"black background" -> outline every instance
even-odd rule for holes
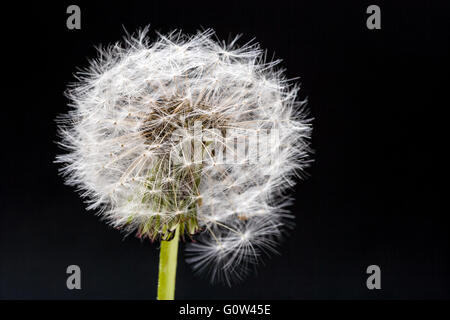
[[[444,152],[448,145],[447,134],[449,37],[449,6],[443,1],[369,1],[276,1],[272,2],[212,1],[202,3],[193,1],[141,1],[103,2],[60,1],[53,3],[18,4],[2,13],[8,24],[2,40],[4,80],[1,116],[2,142],[0,264],[0,299],[151,299],[155,297],[158,257],[157,245],[124,236],[103,223],[92,213],[87,212],[82,201],[72,188],[65,186],[53,161],[58,152],[55,117],[69,109],[63,93],[77,67],[86,67],[88,58],[96,55],[94,46],[119,41],[126,30],[132,31],[150,24],[152,38],[156,31],[167,32],[177,28],[191,34],[200,28],[214,28],[219,39],[229,39],[242,32],[241,44],[253,38],[282,61],[289,77],[301,76],[301,98],[308,97],[314,128],[312,143],[315,161],[309,171],[310,177],[295,188],[296,203],[292,206],[297,226],[280,247],[280,256],[273,256],[243,283],[230,287],[210,284],[207,279],[195,275],[181,256],[179,260],[176,297],[184,299],[450,299],[449,225],[444,203],[448,188],[443,176]],[[66,266],[78,264],[82,271],[82,290],[66,290]],[[382,273],[382,290],[366,289],[366,267],[372,264],[380,265]],[[66,9],[69,4],[79,4],[82,12],[82,30],[68,30]],[[371,3],[381,6],[382,30],[368,30],[366,9]]]

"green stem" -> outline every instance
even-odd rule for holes
[[[179,230],[180,226],[179,223],[175,230],[175,234],[172,240],[168,241],[161,241],[159,268],[158,290],[157,297],[158,300],[174,300],[177,259],[179,240]]]

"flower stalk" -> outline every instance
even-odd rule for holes
[[[177,261],[179,241],[180,230],[180,225],[178,224],[175,230],[174,236],[171,240],[167,241],[161,241],[160,254],[159,268],[157,300],[174,300],[175,290],[176,275]]]

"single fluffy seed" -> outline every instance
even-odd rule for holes
[[[260,259],[263,254],[274,250],[286,222],[288,200],[284,192],[308,164],[308,140],[311,128],[301,103],[296,100],[298,88],[289,84],[281,71],[274,69],[279,61],[265,61],[263,51],[255,44],[238,47],[235,40],[230,44],[217,43],[212,38],[214,32],[210,29],[189,37],[177,31],[151,42],[146,38],[146,29],[134,37],[99,51],[99,57],[92,61],[88,69],[78,74],[78,80],[66,92],[71,102],[71,111],[59,119],[60,144],[68,152],[57,157],[68,184],[76,186],[88,204],[88,209],[96,209],[114,227],[152,239],[170,239],[176,226],[180,226],[182,233],[197,240],[188,247],[188,260],[196,270],[207,271],[213,279],[221,279],[229,283],[235,279],[241,279]],[[261,133],[271,133],[269,139]]]

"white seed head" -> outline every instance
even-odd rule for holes
[[[257,44],[235,45],[237,38],[229,44],[214,42],[212,29],[188,36],[176,31],[151,43],[145,29],[135,36],[130,36],[120,43],[99,50],[99,58],[92,60],[89,69],[77,74],[77,81],[66,91],[71,103],[71,111],[59,119],[60,144],[68,152],[57,157],[68,185],[76,186],[88,204],[88,209],[95,209],[113,226],[126,232],[136,232],[140,238],[169,240],[177,227],[195,241],[188,246],[188,260],[196,270],[207,270],[213,279],[221,279],[229,283],[235,279],[241,279],[265,253],[273,251],[286,224],[288,199],[285,192],[309,163],[309,140],[311,127],[302,102],[296,101],[298,87],[291,85],[276,66],[280,61],[266,61],[263,52]]]

